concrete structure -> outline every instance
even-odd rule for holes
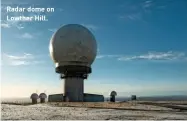
[[[39,96],[40,100],[40,103],[45,103],[45,98],[46,100],[47,96],[45,93],[41,93]]]
[[[77,101],[83,101],[84,95],[83,96],[84,90],[84,85],[83,87],[84,83],[84,79],[75,77],[73,78],[66,78],[64,81],[64,95],[66,98],[68,102],[68,100],[70,101],[74,101],[72,100]]]
[[[116,91],[112,91],[110,94],[110,102],[115,102],[115,96],[117,96],[117,95]]]
[[[136,95],[131,95],[131,100],[137,100],[137,99]]]
[[[84,93],[84,102],[104,102],[104,96],[102,95],[92,94]]]
[[[63,102],[64,100],[64,98],[63,94],[54,94],[52,95],[48,95],[48,102]]]
[[[92,71],[91,66],[94,60],[95,60],[97,49],[97,44],[95,38],[91,32],[88,29],[81,25],[75,24],[69,24],[60,28],[60,29],[56,31],[52,37],[50,42],[49,49],[51,57],[55,64],[56,68],[56,72],[60,74],[61,79],[64,79],[64,96],[70,100],[68,101],[75,102],[84,101],[84,79],[87,79],[88,73],[89,75]]]
[[[84,94],[83,98],[84,97],[83,101],[86,102],[104,102],[104,96],[102,95],[92,94],[84,93]],[[53,95],[49,95],[48,98],[48,102],[65,102],[68,101],[64,98],[67,98],[62,94],[55,94]]]
[[[32,104],[37,104],[37,99],[39,98],[38,94],[34,93],[29,97],[32,99]]]

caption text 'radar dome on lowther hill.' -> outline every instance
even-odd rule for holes
[[[69,24],[62,27],[55,32],[51,39],[49,47],[50,55],[52,59],[55,64],[56,72],[60,74],[62,79],[64,79],[64,96],[70,100],[68,101],[83,101],[84,99],[84,79],[87,79],[88,73],[89,75],[92,71],[91,66],[95,59],[97,54],[97,44],[95,38],[91,32],[85,27],[81,25],[75,24]]]

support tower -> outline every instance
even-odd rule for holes
[[[91,65],[95,59],[97,52],[97,44],[95,38],[91,32],[85,27],[81,25],[75,24],[69,24],[62,27],[54,33],[54,34],[51,39],[49,48],[51,57],[55,64],[56,68],[56,73],[59,73],[62,80],[63,78],[64,82],[64,95],[67,100],[73,102],[77,102],[84,101],[84,79],[87,79],[88,75],[92,72]]]

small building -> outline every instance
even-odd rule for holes
[[[103,95],[99,95],[95,94],[84,93],[84,102],[104,102],[104,96]],[[62,94],[51,94],[53,95],[49,95],[48,98],[48,102],[68,102],[69,101],[68,98],[67,98]]]
[[[104,96],[103,95],[99,95],[95,94],[84,93],[84,102],[104,102]]]
[[[51,94],[53,95],[49,95],[48,98],[48,102],[63,102],[64,100],[63,94]]]

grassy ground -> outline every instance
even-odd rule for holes
[[[150,106],[153,110],[153,106],[155,111],[156,110],[158,109],[154,107],[161,107],[173,109],[183,110],[187,110],[187,101],[140,101],[134,102],[128,101],[130,102],[114,102],[116,103],[110,102],[46,102],[46,104],[48,104],[52,106],[61,107],[75,107],[88,108],[92,108],[109,109],[113,109],[130,110],[141,110],[143,109],[137,107],[142,107],[142,104],[145,108],[143,110],[150,110]],[[13,101],[11,102],[1,102],[1,104],[19,105],[25,106],[30,105],[32,105],[32,103],[27,101],[28,102],[18,101]]]
[[[32,103],[24,102],[3,102],[0,104],[4,104],[17,105],[24,105],[22,106],[32,105]]]
[[[17,105],[3,104],[1,106],[2,115],[2,119],[7,120],[182,120],[187,119],[187,111],[185,110],[183,111],[165,107],[157,105],[151,104],[140,104],[137,102],[125,102],[121,103],[117,102],[116,103],[104,102],[100,103],[86,102],[81,103],[79,102],[64,102],[48,103],[48,102],[44,104],[28,105],[27,106],[22,103],[17,103]],[[16,103],[12,103],[10,104],[14,104]]]
[[[24,106],[31,105],[32,105],[32,103],[27,101],[23,102],[25,101],[2,101],[1,104],[5,104],[16,105],[24,105],[22,106],[26,105]]]

